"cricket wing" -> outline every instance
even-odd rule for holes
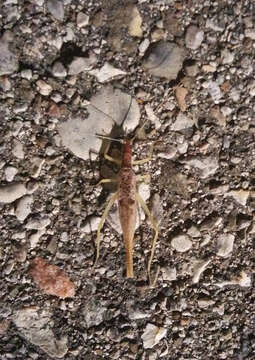
[[[121,201],[119,201],[119,209],[120,221],[123,233],[123,237],[125,246],[126,258],[126,276],[133,279],[133,255],[134,237],[137,215],[137,205],[135,200],[131,199],[124,199]]]

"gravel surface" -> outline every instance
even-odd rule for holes
[[[255,360],[255,293],[253,285],[255,224],[255,61],[255,3],[251,0],[180,1],[170,0],[36,0],[22,1],[12,0],[0,4],[0,227],[0,359],[46,360],[51,359],[79,360],[86,359],[189,360],[201,359]],[[113,185],[95,186],[101,179],[114,177],[119,168],[101,156],[107,143],[94,134],[107,135],[116,138],[133,135],[137,131],[133,152],[134,159],[146,158],[152,140],[154,147],[151,162],[133,168],[137,174],[150,173],[150,182],[138,188],[159,225],[159,236],[151,271],[152,277],[158,276],[154,287],[149,286],[147,268],[153,232],[150,222],[140,210],[135,236],[134,261],[134,279],[125,279],[125,253],[116,205],[112,210],[102,229],[100,256],[97,266],[93,270],[97,227],[105,207],[114,190]],[[120,156],[121,144],[112,141],[109,152],[114,157]]]

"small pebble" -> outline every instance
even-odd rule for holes
[[[198,74],[199,68],[198,70],[198,66],[197,64],[193,64],[193,65],[186,66],[185,69],[188,76],[194,77]]]
[[[82,72],[85,72],[91,70],[96,63],[97,59],[96,55],[91,52],[89,56],[90,57],[74,57],[74,58],[70,64],[69,67],[68,74],[71,75],[77,75]]]
[[[168,281],[175,281],[177,278],[177,272],[175,267],[164,267],[161,269],[162,273],[163,280]]]
[[[227,257],[231,254],[233,250],[233,246],[235,238],[234,235],[225,233],[227,234],[222,234],[222,235],[218,237],[217,244],[217,255],[221,257]]]
[[[16,182],[18,183],[12,183],[8,185],[2,186],[0,188],[0,202],[5,203],[11,203],[25,195],[27,192],[27,190],[24,184],[20,182]]]
[[[232,64],[234,60],[234,54],[227,49],[223,49],[221,52],[222,63],[225,64]]]
[[[6,181],[11,182],[14,178],[17,173],[18,173],[18,169],[12,166],[8,166],[4,169]]]
[[[60,21],[63,21],[64,17],[64,8],[63,1],[61,0],[47,0],[46,5],[47,3],[47,8],[51,15],[56,19]]]
[[[15,214],[19,221],[24,221],[31,212],[31,207],[33,203],[33,196],[31,195],[26,195],[20,199],[17,204],[16,211],[15,209]]]
[[[205,260],[207,261],[200,260],[196,260],[192,265],[192,272],[193,274],[192,281],[194,284],[198,283],[202,274],[211,261],[212,260]]]
[[[30,219],[25,226],[26,229],[41,230],[45,228],[49,225],[51,221],[50,220],[47,216],[42,216],[42,217],[35,219]]]
[[[39,230],[32,234],[31,234],[29,238],[30,246],[32,248],[36,247],[39,241],[41,236],[45,233],[45,229],[41,229],[43,230]]]
[[[209,81],[208,84],[207,89],[212,98],[214,102],[215,103],[217,104],[221,98],[222,97],[222,93],[218,84],[214,81]]]
[[[21,77],[27,79],[27,80],[31,80],[33,75],[32,70],[28,69],[24,70],[22,70],[21,73]]]
[[[53,76],[60,78],[62,78],[66,77],[67,73],[67,72],[64,66],[61,62],[57,61],[58,62],[55,62],[52,68],[52,72]]]
[[[191,25],[187,30],[187,32],[185,38],[186,47],[190,49],[194,50],[198,49],[203,41],[204,37],[204,32],[197,27],[198,26]]]
[[[52,91],[53,90],[51,86],[44,81],[42,80],[38,80],[36,83],[38,87],[38,90],[41,95],[46,96],[50,95],[50,94]]]
[[[194,119],[190,118],[181,112],[178,113],[176,120],[172,126],[171,125],[171,130],[174,131],[179,131],[187,129],[193,127],[195,123]]]
[[[111,80],[115,78],[119,78],[124,76],[127,74],[126,72],[114,67],[110,64],[107,61],[102,68],[98,69],[94,69],[89,71],[89,74],[96,76],[99,82],[103,83]]]
[[[181,252],[185,252],[189,250],[192,246],[192,243],[188,236],[184,234],[180,234],[182,235],[175,236],[171,241],[171,246],[177,251]]]
[[[11,46],[9,46],[14,40],[13,34],[8,30],[7,30],[0,39],[0,76],[5,75],[11,74],[17,71],[19,66],[18,58],[17,54],[10,50]]]
[[[98,226],[99,223],[101,219],[100,217],[92,216],[87,219],[86,220],[84,225],[81,229],[81,232],[86,233],[90,233],[97,230]]]
[[[141,337],[143,341],[143,345],[145,349],[151,348],[153,347],[160,342],[160,340],[164,338],[165,337],[167,333],[167,329],[162,327],[160,328],[152,324],[148,323],[142,336]]]
[[[77,16],[76,22],[78,27],[80,28],[88,25],[89,23],[89,16],[86,14],[82,12],[79,12]]]
[[[129,33],[132,37],[136,37],[141,38],[143,34],[142,25],[142,18],[139,12],[137,7],[135,6],[132,10],[130,16],[130,22],[128,30]]]
[[[20,159],[24,159],[25,153],[24,155],[23,145],[19,140],[15,139],[14,138],[13,144],[12,153],[16,158]]]
[[[237,202],[243,206],[245,206],[250,195],[250,191],[249,190],[245,190],[242,189],[238,190],[233,190],[226,193],[225,196],[229,196],[234,198],[236,202]]]

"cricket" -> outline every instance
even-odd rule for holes
[[[154,230],[154,237],[152,241],[151,250],[147,268],[148,278],[151,285],[153,284],[150,272],[155,250],[156,243],[158,238],[158,226],[145,202],[137,191],[137,183],[150,178],[149,174],[143,175],[136,175],[132,167],[134,165],[141,165],[151,160],[153,149],[153,142],[151,145],[149,155],[145,159],[132,161],[132,147],[135,136],[131,139],[119,140],[111,139],[122,143],[122,158],[118,159],[111,157],[108,153],[110,146],[110,141],[104,152],[105,159],[118,165],[120,168],[116,178],[108,179],[102,179],[98,184],[115,182],[117,186],[117,190],[111,197],[104,211],[97,229],[96,250],[96,257],[94,265],[94,269],[96,267],[100,253],[101,230],[108,214],[115,201],[118,201],[119,216],[122,229],[125,248],[126,266],[126,278],[134,278],[133,262],[134,236],[135,232],[138,208],[138,203],[141,206],[151,223],[152,227]],[[98,135],[102,138],[106,138],[108,137]]]

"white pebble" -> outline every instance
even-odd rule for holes
[[[222,93],[220,88],[218,84],[214,81],[209,81],[208,84],[207,89],[212,98],[214,102],[215,103],[217,104],[221,98],[222,97]]]
[[[189,238],[190,237],[185,234],[181,234],[181,235],[176,236],[172,239],[171,244],[172,247],[177,251],[181,252],[185,252],[189,250],[192,246],[192,243]]]
[[[143,345],[145,349],[154,347],[157,343],[158,344],[161,339],[165,337],[167,333],[167,329],[162,327],[160,327],[160,328],[154,325],[149,323],[150,324],[147,324],[146,328],[142,336],[141,337],[143,341]]]
[[[8,166],[4,168],[5,173],[6,181],[11,182],[14,178],[17,173],[18,173],[18,169],[12,166]]]
[[[33,202],[33,196],[29,195],[27,195],[23,197],[18,201],[17,207],[15,211],[15,214],[19,221],[24,221],[31,212],[31,206]]]
[[[37,247],[35,246],[37,245],[39,241],[41,236],[45,233],[45,229],[41,229],[43,230],[39,230],[31,235],[29,238],[29,240],[31,248]]]
[[[197,27],[197,26],[191,25],[188,29],[185,38],[186,47],[192,49],[192,50],[196,50],[201,44],[204,38],[204,32]]]
[[[5,203],[11,203],[23,196],[27,193],[27,190],[24,184],[19,182],[11,184],[5,186],[1,186],[0,189],[0,202]]]
[[[81,229],[82,232],[85,233],[90,233],[97,230],[99,223],[101,219],[100,217],[92,216],[86,220],[86,221],[84,225]]]
[[[79,12],[77,16],[76,23],[77,21],[77,26],[80,27],[80,28],[85,26],[89,24],[89,16],[87,14],[80,12]]]
[[[217,245],[217,255],[221,257],[228,257],[231,253],[233,250],[234,239],[235,239],[234,235],[230,234],[223,234],[218,238]]]
[[[14,139],[12,151],[12,153],[16,158],[20,159],[24,159],[24,154],[23,145],[19,140],[15,139]]]
[[[201,274],[202,274],[211,261],[212,260],[202,261],[199,260],[195,262],[193,266],[193,273],[192,282],[194,283],[198,283],[200,279]]]
[[[45,228],[50,224],[50,220],[49,218],[45,216],[38,219],[32,219],[25,225],[26,229],[28,229],[41,230]]]
[[[42,80],[38,80],[36,83],[38,87],[38,90],[41,95],[46,96],[50,95],[50,94],[52,91],[53,90],[51,86],[44,81]]]

